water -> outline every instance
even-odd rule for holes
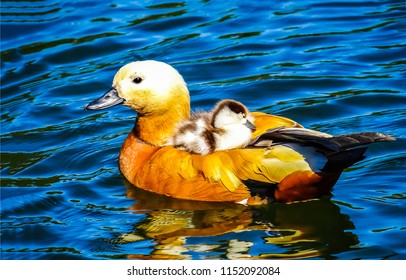
[[[28,1],[6,0],[1,5],[1,259],[224,259],[257,258],[354,259],[406,259],[406,194],[405,189],[406,79],[406,21],[404,1],[267,1],[122,1]],[[366,131],[379,131],[397,136],[397,142],[376,144],[368,150],[366,159],[347,169],[334,188],[332,197],[306,202],[249,207],[231,204],[192,203],[149,194],[132,187],[120,175],[117,165],[117,152],[135,120],[135,113],[123,106],[95,112],[84,111],[83,106],[103,93],[110,87],[113,75],[123,64],[140,59],[164,60],[178,69],[189,84],[193,108],[210,109],[219,98],[233,98],[245,103],[250,109],[289,117],[308,127],[332,134]]]

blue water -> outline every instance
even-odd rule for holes
[[[1,3],[1,259],[215,259],[266,258],[345,259],[406,259],[406,82],[406,9],[404,1],[177,1],[98,1],[8,0]],[[291,204],[274,204],[258,207],[247,207],[231,204],[189,203],[143,192],[128,184],[120,174],[117,164],[118,152],[135,119],[135,113],[123,106],[95,112],[84,111],[82,107],[109,89],[114,74],[123,64],[140,59],[162,60],[176,67],[188,82],[193,108],[210,109],[220,97],[237,99],[253,110],[289,117],[310,128],[333,134],[367,131],[377,131],[397,136],[397,142],[375,144],[368,150],[366,159],[345,170],[329,198]]]

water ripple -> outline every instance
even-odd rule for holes
[[[7,1],[7,4],[2,4],[1,15],[1,21],[7,23],[22,23],[33,22],[38,23],[54,21],[60,18],[60,13],[62,9],[60,3],[49,3],[49,5],[42,5],[35,3],[37,1],[23,1],[25,2],[22,6],[20,1]]]
[[[1,30],[1,243],[2,258],[13,259],[69,258],[104,259],[116,258],[157,259],[319,258],[323,259],[392,258],[405,256],[404,234],[405,198],[404,192],[406,105],[404,81],[406,71],[404,33],[404,3],[397,1],[276,2],[269,6],[257,1],[144,1],[126,2],[33,0],[29,1],[2,1]],[[288,205],[273,204],[258,208],[246,208],[239,205],[200,203],[175,200],[141,191],[122,180],[117,164],[119,149],[135,119],[135,114],[127,108],[117,107],[101,112],[84,111],[83,106],[109,89],[114,75],[123,64],[140,59],[162,60],[175,66],[184,77],[189,86],[193,108],[209,109],[221,98],[239,99],[251,109],[291,118],[308,127],[333,134],[341,134],[368,130],[393,134],[398,141],[371,145],[365,159],[345,171],[333,190],[334,200],[324,199]]]
[[[41,42],[25,45],[19,47],[19,52],[24,55],[29,54],[41,52],[41,51],[67,44],[81,44],[91,42],[98,39],[103,38],[109,37],[118,36],[122,35],[122,33],[114,32],[104,33],[85,36],[81,38],[67,38],[55,40],[56,41]],[[10,54],[13,50],[6,50],[1,52],[1,56],[4,61],[10,61]]]

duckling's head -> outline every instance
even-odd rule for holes
[[[142,115],[158,115],[163,114],[169,110],[180,110],[189,112],[190,108],[190,98],[187,86],[181,75],[171,66],[166,63],[150,60],[129,63],[119,69],[114,78],[112,88],[104,95],[100,98],[88,104],[85,109],[92,110],[98,110],[103,109],[120,104],[127,106],[135,110]]]
[[[213,111],[212,116],[212,126],[216,128],[221,128],[226,129],[230,127],[243,125],[247,127],[251,130],[255,130],[255,127],[253,123],[253,118],[250,114],[247,108],[241,103],[234,100],[223,100],[218,103]]]

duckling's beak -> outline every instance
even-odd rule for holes
[[[246,120],[246,123],[244,125],[248,127],[250,129],[254,131],[256,128],[256,127],[253,123],[248,120]]]
[[[124,99],[119,97],[118,94],[117,90],[115,88],[111,88],[111,89],[98,99],[95,100],[89,103],[85,108],[85,110],[99,110],[111,107],[117,105],[121,104],[125,101]]]

